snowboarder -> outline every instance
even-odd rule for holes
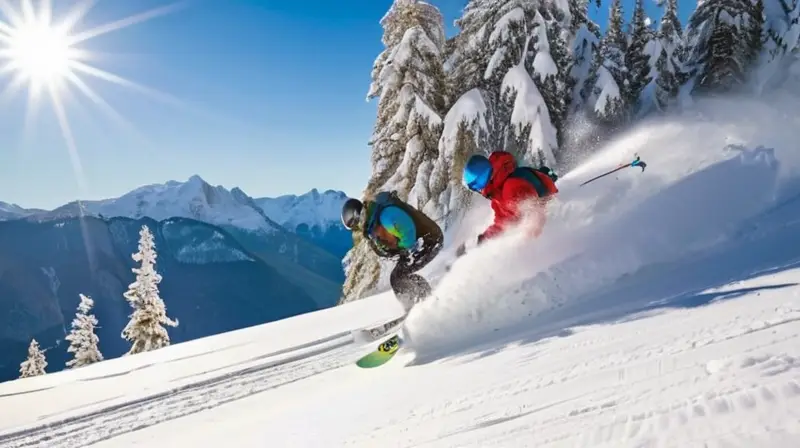
[[[538,237],[542,232],[546,218],[545,210],[547,202],[558,192],[555,182],[558,178],[555,172],[546,166],[538,168],[519,166],[511,153],[504,151],[497,151],[490,154],[488,158],[482,155],[473,155],[467,162],[463,171],[463,182],[467,188],[480,194],[490,200],[494,215],[494,223],[478,236],[477,244],[500,234],[510,226],[519,222],[527,211],[520,208],[525,203],[530,203],[531,211],[536,217],[532,231],[533,237]],[[457,249],[457,256],[463,255],[465,248],[464,243]]]
[[[431,286],[423,277],[416,273],[436,257],[441,249],[443,241],[443,232],[436,222],[398,197],[395,191],[378,193],[374,198],[363,203],[357,199],[351,198],[344,203],[341,216],[344,226],[351,231],[361,231],[373,250],[379,257],[396,259],[397,263],[390,275],[390,284],[395,295],[407,312],[422,299],[427,298],[432,292]]]

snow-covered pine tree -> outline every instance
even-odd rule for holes
[[[539,15],[535,18],[536,27],[532,44],[535,49],[536,53],[529,69],[547,107],[551,121],[556,131],[556,140],[559,150],[565,140],[564,135],[567,124],[568,112],[572,98],[570,71],[574,62],[567,41],[572,39],[564,12],[554,4],[547,4],[541,9],[547,16]],[[562,149],[554,153],[555,161],[560,163],[562,159]]]
[[[373,171],[364,193],[366,198],[383,191],[396,191],[400,198],[419,208],[423,208],[440,193],[431,189],[431,179],[438,155],[438,143],[442,129],[442,119],[446,110],[446,83],[444,69],[444,53],[445,39],[443,19],[438,9],[431,4],[418,0],[395,0],[381,22],[384,30],[383,43],[385,47],[374,63],[368,98],[379,98],[377,117],[371,142]],[[377,284],[380,274],[379,260],[369,249],[368,244],[356,235],[354,248],[349,252],[343,301],[357,298]]]
[[[685,80],[680,58],[683,51],[682,32],[682,27],[678,17],[678,0],[666,0],[665,9],[660,22],[658,31],[659,49],[659,55],[656,65],[657,72],[656,87],[656,101],[659,109],[663,110],[669,107],[673,99],[677,97],[680,86]]]
[[[647,21],[647,17],[644,9],[643,0],[635,0],[633,16],[630,26],[630,42],[625,53],[625,64],[628,70],[629,85],[624,89],[625,101],[631,113],[635,115],[641,103],[642,92],[652,79],[650,75],[651,68],[650,63],[650,55],[645,52],[651,36]]]
[[[103,357],[98,347],[99,339],[94,330],[98,322],[94,315],[89,314],[94,304],[93,300],[89,297],[83,294],[79,294],[80,300],[74,320],[72,322],[72,329],[65,339],[71,342],[67,351],[73,354],[73,359],[66,363],[66,367],[71,368],[77,368],[97,362],[102,361]]]
[[[585,95],[591,105],[594,116],[611,128],[623,123],[627,116],[625,93],[628,87],[628,73],[624,61],[624,57],[627,47],[627,39],[623,29],[623,23],[622,8],[620,0],[613,0],[610,9],[609,22],[607,31],[601,40],[600,49],[595,54],[590,74],[584,86],[587,91]]]
[[[573,59],[568,79],[568,86],[572,93],[569,108],[570,112],[580,111],[585,107],[587,100],[585,96],[588,92],[585,88],[585,84],[589,76],[592,65],[594,54],[598,51],[601,35],[599,26],[589,18],[588,8],[589,0],[569,0],[569,9],[571,13],[571,19],[570,30],[573,36],[570,46],[572,52],[571,55]]]
[[[514,152],[522,162],[532,164],[553,163],[558,149],[558,137],[542,93],[533,78],[537,69],[552,72],[562,68],[542,61],[553,58],[549,52],[553,42],[547,42],[548,18],[558,16],[564,28],[569,26],[570,17],[568,9],[557,14],[547,9],[551,6],[548,2],[523,0],[471,0],[465,8],[463,16],[455,22],[461,30],[454,40],[448,62],[456,86],[463,86],[463,90],[454,92],[459,97],[478,87],[487,114],[482,119],[489,127],[489,145],[482,151],[489,152],[502,149]],[[538,34],[545,36],[537,50]],[[564,71],[572,61],[563,58]],[[479,97],[469,93],[471,98]]]
[[[133,309],[129,322],[122,332],[122,337],[133,343],[128,354],[134,354],[153,350],[170,345],[170,338],[164,325],[178,327],[178,321],[167,317],[165,305],[159,294],[158,285],[163,278],[154,268],[157,256],[153,235],[147,226],[143,225],[139,233],[140,237],[138,251],[132,255],[133,260],[141,263],[140,267],[131,269],[136,275],[136,280],[129,285],[129,289],[123,294]]]
[[[752,11],[750,15],[750,23],[748,29],[748,47],[747,55],[749,64],[752,66],[757,63],[766,42],[765,35],[765,13],[763,0],[754,0],[752,6]]]
[[[40,347],[38,341],[32,338],[28,351],[28,358],[20,364],[20,378],[24,378],[43,375],[47,372],[45,370],[48,364],[44,352]]]
[[[725,92],[741,88],[747,80],[748,73],[761,49],[762,40],[753,37],[760,34],[763,23],[763,5],[760,0],[706,0],[700,4],[690,17],[687,29],[687,43],[689,50],[686,63],[695,79],[694,90],[700,92]]]
[[[797,87],[800,83],[800,1],[784,0],[771,1],[770,7],[766,7],[762,13],[764,20],[762,27],[763,49],[754,74],[755,82],[755,93],[759,94],[766,89],[782,88],[789,93],[798,91]],[[754,29],[751,38],[757,36]],[[764,4],[755,6],[760,10]]]

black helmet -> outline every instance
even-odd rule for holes
[[[345,227],[350,230],[353,230],[357,228],[360,221],[363,208],[362,202],[353,198],[349,198],[344,204],[342,208],[341,217],[342,222]]]

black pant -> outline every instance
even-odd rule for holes
[[[437,256],[442,247],[442,236],[431,238],[423,238],[424,243],[420,249],[413,253],[400,255],[397,263],[390,275],[390,284],[395,295],[407,312],[419,301],[426,298],[432,294],[432,289],[429,283],[421,276],[415,273],[423,268]]]

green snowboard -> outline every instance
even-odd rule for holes
[[[357,361],[356,360],[356,365],[361,368],[371,368],[378,367],[385,364],[391,360],[399,350],[402,342],[399,337],[396,335],[379,345],[378,349],[364,356]]]

